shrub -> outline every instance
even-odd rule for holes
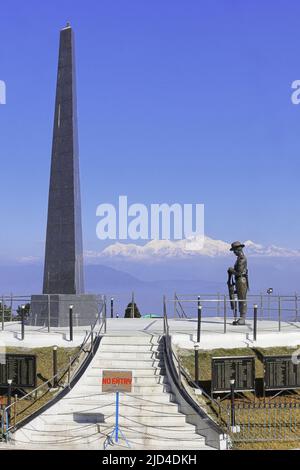
[[[132,317],[136,318],[140,318],[141,316],[141,315],[137,306],[135,302],[133,305],[133,308],[132,306],[132,302],[130,302],[127,306],[125,312],[124,318],[132,318]],[[133,314],[132,316],[132,312],[133,310]]]

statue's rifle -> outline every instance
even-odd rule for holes
[[[233,275],[230,273],[228,273],[228,280],[227,282],[229,294],[230,304],[231,310],[235,311],[235,284],[233,280]]]

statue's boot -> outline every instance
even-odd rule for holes
[[[240,317],[240,318],[232,323],[233,325],[237,326],[239,326],[237,325],[242,326],[246,324],[245,322],[245,318],[244,317]]]

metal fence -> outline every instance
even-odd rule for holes
[[[235,296],[234,300],[231,300],[228,295],[220,294],[188,294],[184,295],[175,293],[174,298],[167,299],[167,304],[168,316],[183,320],[188,320],[197,318],[199,306],[200,304],[202,318],[214,318],[219,323],[223,324],[224,334],[227,330],[227,324],[235,319],[239,317],[239,302],[247,302],[247,321],[254,322],[254,320],[258,320],[263,323],[263,330],[270,329],[280,331],[292,327],[299,327],[300,317],[300,297],[298,294],[290,295],[271,295],[259,294],[255,295],[251,294],[244,300],[240,300]]]
[[[231,405],[227,405],[227,412],[223,418],[227,418],[227,432],[233,443],[265,442],[280,441],[296,441],[300,440],[300,401],[288,401],[284,399],[279,400],[264,402],[244,402],[235,404],[234,411],[234,426],[232,426],[232,409]]]
[[[69,325],[69,311],[72,301],[72,295],[69,299],[57,298],[58,296],[52,295],[34,296],[34,301],[31,296],[25,295],[4,295],[0,296],[0,330],[10,329],[11,322],[24,321],[24,324],[33,327],[39,327],[40,331],[46,330],[50,333],[52,326],[59,326],[61,327]],[[72,319],[74,327],[83,326],[88,326],[93,323],[104,303],[105,295],[101,294],[91,296],[92,300],[90,300],[88,295],[81,299],[80,296],[76,296],[76,301],[72,311]],[[34,302],[35,310],[39,310],[38,318],[32,307]],[[58,317],[57,311],[62,311],[64,316]],[[43,297],[40,301],[38,297]]]

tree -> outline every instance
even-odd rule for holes
[[[30,303],[26,303],[25,306],[24,310],[25,318],[26,320],[29,316],[30,312]],[[22,308],[23,307],[19,305],[16,311],[17,315],[16,320],[21,320]]]
[[[141,315],[137,306],[135,302],[133,305],[133,308],[132,306],[132,302],[131,302],[127,305],[127,309],[126,307],[124,318],[140,318],[141,316]]]
[[[4,306],[4,322],[12,321],[11,320],[11,307],[9,307],[4,303],[2,307],[2,302],[0,302],[0,318],[2,322],[3,308]]]

